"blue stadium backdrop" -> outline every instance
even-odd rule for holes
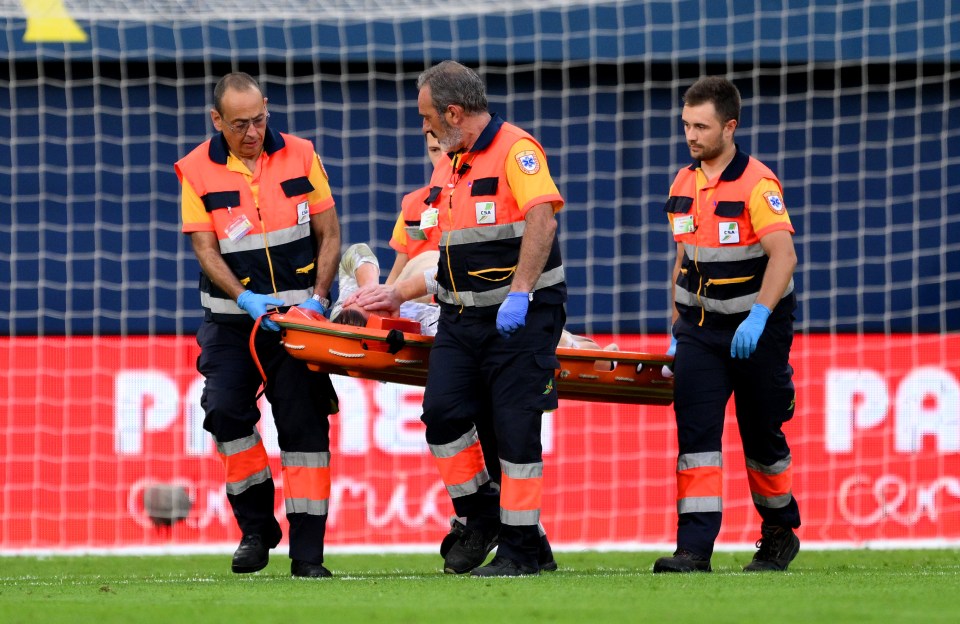
[[[85,41],[61,43],[17,2],[3,0],[0,79],[0,332],[9,335],[192,334],[198,324],[197,266],[179,229],[178,186],[171,164],[212,132],[208,114],[213,84],[226,70],[246,70],[263,81],[275,127],[313,139],[330,175],[347,242],[372,241],[384,264],[390,262],[389,234],[401,195],[422,184],[426,175],[415,107],[415,77],[427,65],[451,57],[476,68],[488,83],[492,109],[538,136],[568,204],[561,217],[561,234],[572,294],[568,311],[572,328],[591,333],[658,333],[666,330],[671,252],[662,206],[669,180],[687,160],[679,122],[680,94],[697,76],[720,72],[735,79],[746,100],[739,142],[778,171],[798,233],[800,329],[809,332],[941,332],[960,328],[960,113],[957,109],[960,9],[941,2],[696,1],[658,2],[492,2],[461,15],[446,3],[413,0],[370,14],[365,2],[248,2],[242,14],[230,14],[231,3],[201,3],[193,15],[173,0],[63,4]]]

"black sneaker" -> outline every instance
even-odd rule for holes
[[[558,565],[553,555],[552,549],[547,539],[546,535],[540,535],[540,544],[538,556],[538,562],[540,571],[552,572],[558,570]]]
[[[710,560],[702,557],[684,549],[679,549],[670,557],[662,557],[656,560],[653,570],[654,573],[677,573],[700,572],[712,572]]]
[[[269,550],[277,546],[282,535],[278,525],[273,535],[263,536],[259,534],[250,534],[244,535],[232,558],[232,572],[237,573],[251,573],[259,571],[266,567],[269,561]]]
[[[498,537],[498,532],[488,533],[467,526],[456,542],[450,549],[445,557],[444,566],[444,572],[450,574],[461,574],[469,572],[482,564],[491,550],[497,545]]]
[[[291,560],[291,574],[293,577],[306,578],[329,578],[333,576],[331,572],[321,564],[311,563],[299,560]]]
[[[447,554],[463,533],[466,528],[465,524],[461,522],[457,516],[452,516],[450,519],[450,531],[443,539],[440,546],[440,551],[441,557],[446,558]]]
[[[787,527],[780,527],[763,524],[761,528],[761,539],[757,541],[756,546],[758,550],[755,554],[751,563],[743,567],[744,571],[752,572],[767,571],[785,571],[798,553],[800,548],[800,541],[791,528]]]
[[[502,556],[495,556],[490,564],[472,570],[471,575],[479,577],[511,577],[535,575],[540,574],[537,569],[519,564],[512,560]]]

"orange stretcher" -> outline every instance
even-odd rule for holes
[[[268,317],[281,327],[283,345],[293,357],[306,361],[310,369],[328,373],[425,387],[430,353],[434,338],[420,334],[420,324],[412,320],[371,315],[365,328],[336,324],[303,308],[292,308],[285,313],[272,313]],[[664,366],[672,363],[672,358],[666,355],[585,349],[557,348],[559,364],[555,377],[559,397],[564,399],[631,404],[669,405],[673,398],[673,378],[663,374]],[[616,362],[612,370],[597,370],[596,362]]]

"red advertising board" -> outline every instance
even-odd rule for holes
[[[197,546],[234,543],[240,538],[226,501],[221,464],[202,425],[196,341],[188,337],[130,337],[0,338],[0,353],[9,371],[0,385],[0,551],[119,548],[162,545]],[[797,336],[793,351],[798,405],[795,418],[785,426],[795,465],[794,491],[801,505],[804,544],[957,543],[960,537],[960,336],[822,336]],[[559,411],[544,416],[545,484],[543,522],[556,546],[671,547],[674,537],[676,444],[672,408],[562,401]],[[332,418],[333,484],[328,546],[390,548],[434,547],[444,532],[451,508],[423,439],[420,388],[336,376],[342,411]],[[758,518],[750,500],[733,411],[729,411],[724,440],[724,522],[719,545],[746,545],[758,538]],[[143,510],[143,489],[158,484],[181,485],[192,500],[189,516],[171,528],[155,527]],[[667,342],[663,336],[617,336],[621,349],[660,352]],[[267,404],[263,404],[262,432],[279,482],[279,454]],[[282,521],[283,505],[278,492],[277,513]]]

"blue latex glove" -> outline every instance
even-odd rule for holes
[[[310,310],[322,316],[327,312],[322,303],[313,298],[309,298],[304,302],[297,307]]]
[[[666,355],[670,357],[674,357],[676,352],[677,344],[677,340],[675,336],[671,334],[671,340]],[[673,378],[673,363],[663,365],[661,369],[661,373],[664,378]],[[642,365],[641,363],[637,368],[637,372],[640,372]]]
[[[743,359],[749,358],[756,349],[758,341],[764,329],[772,310],[761,304],[755,302],[749,315],[740,325],[736,331],[731,344],[731,357]]]
[[[246,290],[237,298],[237,305],[255,319],[257,319],[267,313],[267,306],[274,307],[284,305],[283,301],[271,296],[258,294],[251,291]],[[269,319],[264,319],[261,324],[266,329],[272,331],[279,331],[279,326]]]
[[[510,292],[507,297],[500,307],[497,314],[496,325],[499,332],[504,338],[509,338],[519,329],[525,325],[525,318],[529,304],[529,294],[522,292]]]

